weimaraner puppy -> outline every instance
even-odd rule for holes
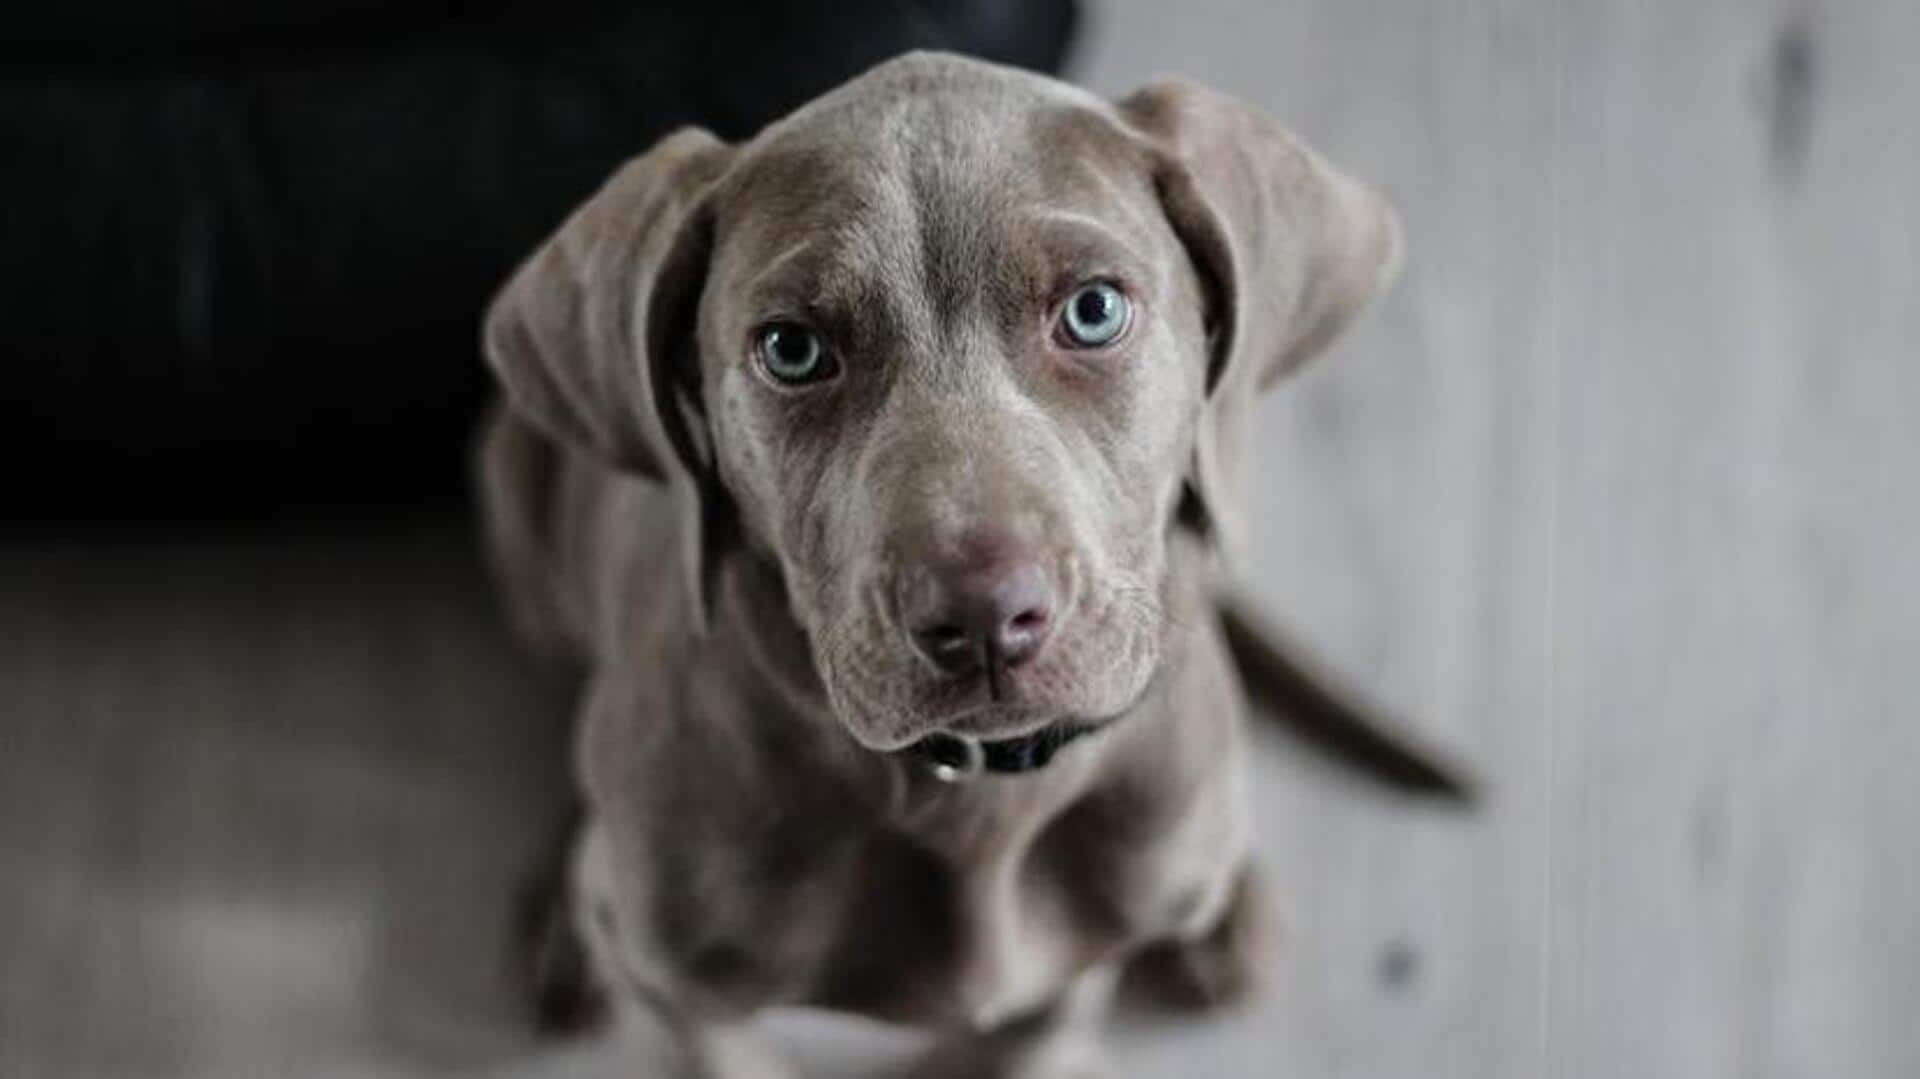
[[[916,54],[881,65],[735,146],[683,129],[625,166],[519,269],[488,312],[484,348],[511,404],[492,419],[481,454],[492,552],[522,628],[588,666],[576,762],[587,812],[573,855],[569,906],[596,980],[620,1007],[651,1013],[674,1037],[674,1058],[643,1073],[723,1077],[783,1074],[749,1031],[753,1014],[773,1005],[825,1006],[933,1028],[922,1075],[1060,1078],[1107,1075],[1095,1041],[1106,998],[1127,967],[1155,969],[1203,1000],[1224,996],[1251,976],[1260,901],[1250,872],[1242,694],[1209,591],[1210,563],[1238,543],[1242,445],[1256,393],[1321,351],[1395,271],[1401,242],[1392,209],[1250,106],[1183,81],[1156,82],[1116,104],[1047,78],[953,56]]]

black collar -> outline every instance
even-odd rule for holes
[[[1100,730],[1101,724],[1061,720],[1022,737],[993,741],[982,741],[940,732],[928,736],[900,751],[929,765],[937,777],[947,781],[965,780],[981,772],[1012,774],[1044,768],[1062,747],[1082,736]]]

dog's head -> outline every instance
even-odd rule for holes
[[[516,407],[550,432],[680,492],[694,619],[703,618],[715,561],[744,550],[777,566],[829,700],[854,738],[873,749],[895,749],[940,729],[987,739],[1020,735],[1057,719],[1096,720],[1123,712],[1146,688],[1174,629],[1166,601],[1171,530],[1188,523],[1232,545],[1240,431],[1256,391],[1318,351],[1393,270],[1399,237],[1392,211],[1251,108],[1195,86],[1161,82],[1115,105],[1051,80],[960,58],[918,54],[883,65],[735,147],[688,129],[628,164],[519,271],[488,314],[486,351]]]

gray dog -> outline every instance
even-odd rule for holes
[[[746,1027],[768,1005],[822,1005],[935,1028],[926,1075],[1076,1077],[1106,1074],[1094,1041],[1112,987],[1129,964],[1176,972],[1205,1000],[1247,981],[1259,906],[1249,867],[1242,695],[1207,589],[1213,552],[1235,546],[1242,439],[1256,393],[1321,350],[1395,270],[1401,244],[1393,211],[1250,107],[1188,83],[1158,82],[1115,104],[1046,78],[956,57],[918,54],[884,64],[736,146],[686,129],[625,166],[520,269],[489,311],[484,345],[511,404],[490,423],[482,456],[493,552],[523,630],[589,665],[577,759],[588,815],[572,856],[571,912],[597,981],[618,1004],[652,1013],[678,1040],[669,1075],[781,1075]]]

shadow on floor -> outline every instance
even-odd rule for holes
[[[403,1074],[480,1066],[525,1047],[527,1028],[506,976],[510,898],[564,809],[568,685],[521,654],[505,630],[465,528],[452,522],[310,534],[167,540],[8,541],[0,558],[0,862],[0,1075],[249,1076],[290,1073]]]

